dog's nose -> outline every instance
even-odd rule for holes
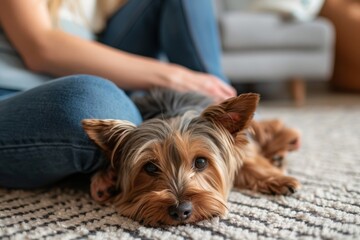
[[[171,218],[177,221],[183,221],[187,219],[191,216],[192,212],[192,203],[188,201],[184,202],[183,202],[178,205],[174,205],[169,207],[168,210],[168,212]]]

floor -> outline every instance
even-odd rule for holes
[[[289,125],[300,129],[303,137],[301,150],[289,156],[288,173],[300,180],[302,189],[292,196],[284,197],[269,196],[235,189],[230,194],[228,207],[230,213],[223,219],[216,218],[198,223],[175,227],[150,228],[119,215],[112,207],[99,205],[92,201],[87,192],[69,188],[57,187],[32,191],[0,189],[0,239],[199,239],[312,239],[360,239],[360,94],[352,95],[329,92],[326,85],[309,85],[309,92],[306,104],[300,108],[294,107],[293,102],[285,97],[263,98],[257,111],[260,118],[281,118]]]

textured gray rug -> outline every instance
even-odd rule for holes
[[[266,196],[245,191],[233,191],[230,196],[229,203],[230,212],[225,220],[216,218],[211,221],[204,221],[193,225],[159,228],[147,228],[129,219],[120,216],[111,209],[94,203],[86,193],[79,190],[59,188],[31,191],[10,190],[0,189],[0,239],[360,239],[360,100],[356,98],[356,102],[350,101],[339,104],[333,99],[331,107],[323,104],[309,104],[306,108],[299,109],[277,106],[261,107],[258,114],[262,117],[280,117],[293,126],[297,126],[303,133],[303,145],[301,151],[289,156],[289,173],[299,179],[303,185],[302,189],[291,197],[278,197]]]

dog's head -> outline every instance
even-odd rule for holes
[[[226,201],[232,185],[235,174],[241,165],[242,149],[247,143],[246,137],[243,131],[250,123],[259,98],[258,94],[243,94],[238,97],[232,98],[219,105],[209,106],[200,115],[189,112],[182,116],[165,120],[153,119],[147,121],[137,127],[130,122],[119,120],[84,120],[83,125],[89,137],[97,143],[109,157],[112,169],[116,172],[116,187],[120,193],[111,200],[120,214],[152,226],[161,224],[172,225],[193,222],[217,216],[222,216],[227,212]]]

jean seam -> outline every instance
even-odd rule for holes
[[[116,46],[115,45],[119,48],[123,41],[125,41],[125,37],[131,32],[134,27],[141,19],[141,17],[151,4],[153,4],[153,0],[150,0],[147,5],[145,5],[146,3],[143,4],[144,7],[140,8],[133,14],[133,18],[131,19],[137,19],[133,21],[128,20],[129,24],[128,23],[125,27],[126,29],[127,30],[123,31],[123,34],[119,33],[117,35],[114,39],[113,44],[110,45]],[[124,7],[126,7],[125,5]]]
[[[191,45],[194,51],[194,53],[199,63],[200,67],[201,69],[202,67],[203,72],[208,72],[208,67],[207,69],[206,65],[202,59],[198,49],[195,41],[192,36],[192,32],[190,28],[189,20],[183,5],[184,5],[183,1],[180,1],[180,6],[181,12],[183,15],[185,24],[185,28],[188,33],[187,35],[190,40]]]

